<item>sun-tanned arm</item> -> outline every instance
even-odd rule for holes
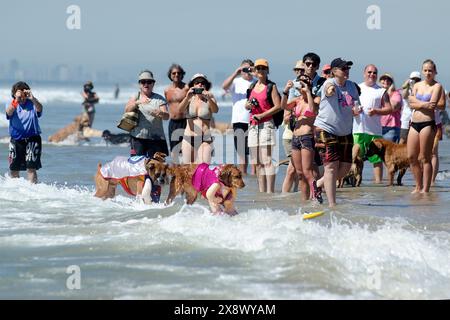
[[[241,73],[242,67],[239,67],[223,82],[222,86],[223,90],[228,91],[232,84],[234,79]]]
[[[368,116],[375,115],[387,115],[392,113],[393,111],[393,109],[390,102],[389,96],[387,91],[385,91],[382,98],[381,103],[381,108],[379,109],[371,109],[368,114],[370,115]]]
[[[446,106],[446,99],[445,90],[441,89],[441,92],[440,97],[437,103],[436,107],[440,110],[445,110]]]

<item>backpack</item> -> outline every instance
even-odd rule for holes
[[[269,80],[267,80],[267,100],[272,108],[274,105],[272,98],[272,94],[273,87],[275,83]],[[281,110],[276,113],[272,115],[275,127],[278,128],[283,122],[283,118],[284,110]],[[253,82],[247,90],[247,100],[248,100],[250,96],[252,91],[255,87],[257,82]],[[278,96],[280,96],[278,92],[277,91]]]

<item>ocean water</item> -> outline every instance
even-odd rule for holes
[[[345,188],[338,191],[338,205],[334,210],[314,203],[300,203],[299,193],[279,194],[286,167],[281,167],[277,176],[275,195],[258,194],[255,177],[245,177],[246,188],[239,192],[237,206],[240,214],[234,217],[211,215],[204,199],[189,207],[179,197],[171,206],[139,204],[120,190],[116,199],[103,201],[94,197],[94,180],[97,163],[111,161],[116,155],[128,155],[127,145],[108,146],[99,137],[80,144],[73,139],[57,144],[43,143],[43,168],[38,172],[39,184],[31,185],[25,179],[9,179],[7,158],[8,152],[7,123],[1,109],[0,123],[0,298],[82,299],[441,299],[450,298],[450,211],[447,206],[450,199],[450,140],[445,139],[440,146],[440,172],[437,183],[428,196],[410,194],[413,184],[411,173],[407,172],[403,187],[386,187],[371,184],[372,169],[367,164],[365,168],[362,188]],[[43,140],[73,119],[81,110],[78,88],[68,87],[37,87],[34,94],[44,103],[44,112],[41,122]],[[121,132],[115,126],[134,87],[124,88],[118,101],[113,100],[112,89],[98,88],[102,103],[98,105],[94,128]],[[216,121],[229,122],[231,113],[230,103],[219,98],[220,111]],[[80,267],[80,289],[70,290],[71,265]],[[327,212],[320,218],[302,221],[302,212],[322,210]],[[1,88],[0,101],[4,106],[8,99],[8,89]],[[232,140],[225,140],[226,155],[232,154]],[[167,188],[163,188],[163,198],[167,193]],[[219,152],[214,159],[219,162]]]

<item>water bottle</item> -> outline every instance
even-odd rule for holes
[[[361,112],[362,114],[363,109],[361,105],[360,106],[360,102],[356,100],[355,102],[354,100],[353,108],[354,112],[359,115]]]
[[[361,120],[360,115],[361,114],[363,110],[361,105],[360,105],[359,101],[355,100],[353,106],[353,110],[356,115],[354,118],[357,124],[360,124]]]

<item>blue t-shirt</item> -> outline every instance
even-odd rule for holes
[[[24,104],[19,104],[14,112],[12,116],[5,115],[9,122],[9,133],[12,138],[16,140],[20,140],[34,136],[40,135],[41,131],[39,126],[38,119],[42,114],[42,112],[37,112],[35,107],[33,103],[30,99],[27,99]],[[5,109],[8,108],[8,104]]]

